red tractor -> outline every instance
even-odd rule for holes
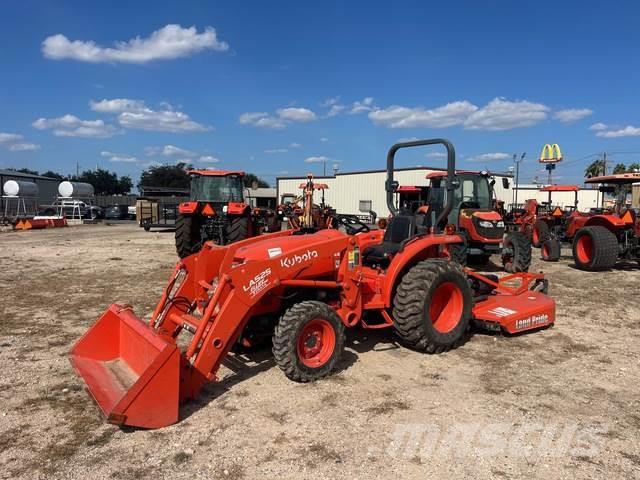
[[[630,173],[588,178],[584,183],[600,184],[604,186],[599,188],[603,193],[607,192],[616,194],[616,203],[613,211],[600,214],[581,213],[575,212],[567,219],[566,238],[572,239],[572,252],[576,267],[582,270],[590,271],[605,270],[614,266],[618,260],[636,261],[640,263],[640,220],[636,211],[625,206],[629,186],[634,183],[640,182],[640,174]]]
[[[180,260],[149,322],[136,317],[131,307],[113,304],[71,350],[71,362],[110,423],[156,429],[179,421],[179,403],[196,398],[206,382],[216,381],[218,368],[236,343],[250,341],[258,327],[271,333],[276,365],[293,381],[308,382],[324,378],[333,371],[344,349],[346,328],[394,329],[402,342],[415,349],[431,353],[442,353],[462,343],[471,324],[491,330],[520,333],[549,326],[555,322],[555,302],[545,294],[548,284],[541,274],[520,273],[498,278],[465,271],[458,263],[449,261],[448,246],[462,242],[461,236],[444,231],[448,216],[454,205],[452,192],[458,187],[453,146],[447,141],[438,139],[395,144],[388,153],[387,202],[393,215],[387,229],[371,231],[367,225],[352,218],[343,220],[346,232],[328,228],[307,234],[290,229],[222,246],[207,241],[200,252]],[[416,225],[417,216],[399,215],[393,204],[394,187],[393,172],[394,154],[401,148],[444,143],[448,151],[448,170],[444,185],[450,195],[432,225]]]
[[[540,204],[534,199],[529,199],[525,201],[523,213],[514,215],[513,227],[531,238],[532,245],[537,248],[543,248],[542,255],[543,260],[553,261],[559,259],[559,252],[548,243],[544,246],[545,242],[550,239],[556,239],[560,241],[567,241],[566,229],[569,218],[576,215],[582,215],[577,212],[579,187],[574,185],[551,185],[542,188],[538,191],[548,193],[548,201]],[[568,193],[573,193],[573,205],[566,205],[562,207],[553,205],[552,198],[552,193]]]
[[[327,228],[331,228],[333,220],[336,214],[336,210],[325,203],[325,197],[324,192],[329,188],[327,184],[313,182],[313,174],[308,174],[306,182],[300,184],[299,188],[302,189],[302,194],[296,197],[292,194],[282,194],[281,203],[277,208],[278,216],[280,222],[288,221],[289,228],[302,229],[306,231]],[[314,194],[317,190],[321,192],[321,200],[319,204],[314,203]]]
[[[211,240],[220,245],[224,245],[258,235],[276,218],[274,212],[267,209],[252,208],[245,198],[245,188],[243,182],[244,172],[238,171],[208,170],[190,170],[191,181],[190,190],[190,201],[182,203],[178,206],[178,215],[176,219],[175,241],[178,257],[183,258],[198,251],[206,241]]]
[[[405,211],[410,213],[414,213],[421,207],[427,204],[429,188],[426,186],[407,186],[403,185],[398,187],[396,191],[396,202],[397,208],[401,211]]]
[[[434,215],[441,211],[444,204],[450,197],[453,205],[448,216],[448,223],[454,226],[464,238],[464,245],[454,247],[454,257],[464,265],[468,264],[483,265],[487,263],[492,254],[500,254],[504,269],[509,272],[519,272],[528,271],[531,261],[531,242],[526,236],[518,232],[505,233],[505,220],[497,210],[493,186],[495,181],[488,172],[458,171],[457,176],[460,186],[452,192],[448,192],[443,186],[443,180],[447,174],[443,172],[434,172],[427,175],[430,182],[428,203],[430,215]]]

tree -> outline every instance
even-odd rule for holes
[[[39,175],[39,172],[35,170],[33,170],[26,168],[17,169],[15,168],[8,168],[8,170],[14,171],[16,172],[28,174],[33,175]]]
[[[66,177],[56,172],[49,170],[48,170],[44,172],[40,175],[44,176],[57,179],[58,180],[64,180]]]
[[[627,172],[631,173],[636,172],[640,172],[640,163],[636,162],[635,162],[631,164],[630,164],[627,169]]]
[[[99,169],[83,171],[79,176],[73,176],[72,181],[84,182],[92,185],[96,194],[101,195],[117,195],[129,193],[133,185],[130,177],[126,176],[119,178],[116,173],[98,168]]]
[[[183,189],[189,189],[190,185],[190,177],[186,171],[191,166],[181,162],[175,165],[164,165],[152,166],[142,172],[138,186],[139,188],[144,187],[161,187]]]
[[[618,174],[625,173],[627,170],[626,166],[624,164],[620,163],[616,165],[615,166],[613,170],[613,174]]]
[[[270,185],[264,180],[260,178],[256,175],[252,173],[246,173],[244,177],[244,183],[245,187],[247,187],[251,188],[254,181],[257,182],[259,188],[269,188]]]
[[[585,170],[585,177],[588,178],[599,176],[605,174],[605,163],[603,159],[598,159],[591,163]]]

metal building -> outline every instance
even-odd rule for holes
[[[60,180],[54,178],[8,170],[0,170],[0,191],[6,181],[11,180],[26,181],[35,183],[38,185],[39,193],[38,198],[34,200],[38,204],[50,204],[56,199],[58,192],[58,187]],[[5,199],[0,198],[0,212],[4,211],[5,204],[4,206]]]
[[[315,182],[328,184],[329,189],[324,191],[325,201],[340,213],[349,214],[360,214],[368,211],[361,206],[369,205],[378,217],[390,215],[386,203],[386,194],[385,190],[386,170],[371,170],[363,171],[339,173],[333,176],[314,177]],[[445,171],[441,168],[419,167],[415,168],[399,168],[395,170],[394,179],[398,181],[401,186],[421,186],[428,185],[427,174],[437,171]],[[279,200],[285,194],[301,194],[300,184],[306,182],[306,177],[279,177],[276,179],[277,185],[277,195]],[[496,180],[494,187],[498,200],[502,200],[507,204],[511,204],[511,189],[505,189],[502,184],[502,178],[507,177],[511,183],[512,179],[510,173],[493,173]],[[316,193],[315,201],[320,202],[320,193]]]

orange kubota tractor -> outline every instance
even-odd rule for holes
[[[447,175],[443,172],[432,172],[426,176],[430,181],[428,204],[432,214],[441,210],[445,202],[452,196],[453,205],[448,217],[449,223],[456,227],[464,239],[464,245],[453,247],[455,259],[464,264],[485,265],[493,254],[499,254],[506,272],[517,272],[528,271],[531,261],[531,241],[524,235],[517,232],[505,233],[505,223],[502,214],[496,210],[493,186],[495,181],[488,172],[458,171],[457,176],[459,183],[458,188],[452,192],[448,192],[443,186],[443,181]]]
[[[218,244],[223,245],[259,235],[272,219],[275,219],[275,212],[260,208],[252,208],[245,197],[245,188],[243,182],[244,172],[238,171],[208,170],[190,170],[191,181],[190,190],[190,200],[179,205],[176,221],[175,240],[178,257],[183,258],[198,251],[206,241],[211,240]]]
[[[603,193],[607,192],[612,193],[616,196],[616,202],[613,211],[597,214],[575,212],[567,218],[566,237],[572,241],[572,251],[575,264],[577,268],[587,271],[605,270],[611,268],[620,260],[635,261],[640,263],[640,219],[636,211],[626,207],[626,198],[629,186],[634,183],[640,182],[640,173],[626,173],[588,178],[584,183],[601,184],[600,189]]]
[[[280,222],[287,221],[290,228],[309,230],[314,230],[326,228],[331,228],[333,219],[336,215],[336,210],[325,203],[325,197],[324,192],[329,188],[327,184],[313,182],[313,174],[307,174],[307,181],[298,186],[302,190],[302,194],[296,197],[292,194],[283,194],[281,203],[277,208],[278,216]],[[317,190],[321,192],[321,200],[319,204],[314,204],[314,194]]]
[[[463,240],[445,225],[454,203],[452,194],[432,224],[416,225],[417,216],[399,215],[392,203],[396,184],[393,173],[394,157],[400,148],[441,144],[448,150],[448,168],[445,184],[449,194],[457,188],[454,148],[447,140],[437,139],[395,144],[388,152],[387,203],[393,215],[386,230],[371,231],[366,224],[344,219],[346,231],[325,228],[312,234],[290,229],[221,246],[207,241],[200,252],[180,260],[150,320],[142,321],[129,306],[112,304],[71,350],[71,362],[110,423],[149,428],[163,427],[179,420],[179,403],[197,397],[205,383],[217,380],[216,372],[228,353],[257,321],[271,322],[274,360],[288,378],[303,383],[330,375],[345,346],[345,328],[394,329],[402,341],[413,348],[439,354],[460,344],[471,322],[491,330],[518,333],[549,326],[555,322],[555,302],[545,294],[548,284],[541,274],[518,273],[498,279],[464,271],[458,263],[449,261],[448,247]]]

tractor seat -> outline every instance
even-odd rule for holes
[[[389,263],[389,257],[399,251],[403,242],[415,234],[416,228],[416,218],[412,215],[399,215],[392,218],[387,227],[381,244],[367,248],[362,252],[363,260],[363,264],[368,265],[376,264],[383,265]]]

